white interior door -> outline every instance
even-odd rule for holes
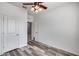
[[[18,44],[19,46],[18,42],[19,44],[18,40],[19,42],[18,36],[16,32],[16,19],[13,17],[4,17],[4,52],[9,51],[13,49],[18,48]]]
[[[20,46],[18,47],[22,47],[27,45],[27,23],[23,20],[25,19],[19,19],[18,22],[18,27],[19,31],[18,29],[19,33],[19,42]]]
[[[11,16],[13,17],[9,16],[0,16],[0,54],[1,54],[8,51],[18,48],[23,47],[27,45],[27,22],[24,21],[24,19],[22,19],[15,17]]]
[[[18,34],[17,32],[16,34],[16,29],[17,31],[16,27],[16,23],[17,23],[15,18],[13,17],[9,17],[7,18],[8,20],[8,28],[7,26],[8,30],[8,34],[7,32],[8,36],[7,35],[8,44],[8,50],[12,50],[13,49],[18,48],[19,43]]]

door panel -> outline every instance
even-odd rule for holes
[[[13,33],[9,34],[8,35],[7,41],[9,42],[7,42],[8,48],[8,50],[12,50],[13,49],[18,48],[18,39],[16,35],[17,34],[11,34]]]

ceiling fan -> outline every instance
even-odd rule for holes
[[[42,11],[42,9],[47,9],[47,6],[46,6],[42,4],[44,2],[34,2],[32,3],[23,3],[23,7],[26,5],[32,5],[32,6],[31,10],[35,12]]]

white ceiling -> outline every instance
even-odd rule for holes
[[[63,4],[67,4],[69,2],[44,2],[43,4],[47,6],[49,8],[46,10],[52,10],[52,9],[62,5]],[[21,8],[22,8],[23,5],[21,4],[24,2],[7,2],[9,3]],[[28,11],[28,14],[35,14],[30,10],[31,8],[31,4],[30,6],[26,6]],[[28,1],[28,3],[29,3],[29,2]]]

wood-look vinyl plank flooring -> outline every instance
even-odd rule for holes
[[[21,48],[19,48],[15,49],[7,52],[1,55],[2,56],[71,56],[68,54],[66,54],[58,52],[56,49],[51,49],[51,47],[47,47],[44,45],[40,43],[36,42],[29,42],[28,44],[29,45]]]

